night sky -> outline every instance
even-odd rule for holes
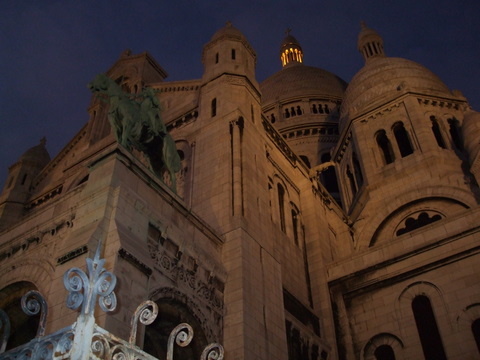
[[[2,0],[0,10],[0,135],[0,188],[5,183],[8,168],[29,148],[38,144],[43,135],[47,137],[47,147],[52,159],[88,120],[87,109],[91,95],[86,85],[96,74],[107,71],[125,49],[131,49],[134,54],[148,51],[169,74],[167,81],[201,78],[203,69],[201,61],[202,48],[210,39],[214,33],[229,21],[244,34],[257,53],[257,80],[260,82],[281,69],[279,49],[287,28],[292,28],[291,34],[301,43],[304,53],[305,64],[322,68],[334,73],[348,82],[363,65],[363,61],[355,46],[362,19],[383,37],[387,56],[407,58],[426,66],[441,78],[450,89],[460,89],[476,111],[480,109],[480,0],[418,0],[386,1],[336,0],[325,1],[247,0],[233,2],[202,0],[137,1],[109,0],[56,1]]]

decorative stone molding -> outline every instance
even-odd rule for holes
[[[262,118],[262,124],[266,132],[269,137],[276,145],[279,149],[287,158],[292,164],[296,164],[297,158],[294,152],[290,148],[283,138],[268,121],[263,115]]]
[[[52,236],[56,235],[60,229],[73,227],[73,219],[76,217],[73,215],[69,218],[61,221],[53,225],[51,225],[36,233],[35,235],[29,236],[23,239],[18,239],[11,244],[7,249],[0,252],[0,262],[11,257],[20,252],[24,252],[28,250],[32,245],[37,245],[41,243],[44,235],[49,234]]]

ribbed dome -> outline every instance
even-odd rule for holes
[[[370,59],[366,64],[353,78],[346,91],[341,110],[341,129],[344,125],[343,122],[367,110],[371,109],[380,104],[384,104],[390,100],[393,99],[405,91],[411,91],[435,95],[451,95],[450,90],[438,77],[425,67],[412,61],[401,58],[376,57]]]
[[[212,42],[224,37],[247,41],[247,40],[240,30],[239,30],[233,26],[231,22],[227,22],[225,26],[217,31],[217,32],[212,36],[211,41]]]
[[[323,69],[307,66],[297,63],[293,63],[286,66],[281,70],[268,78],[260,84],[262,95],[262,106],[268,105],[274,102],[290,98],[312,96],[322,96],[340,98],[343,96],[347,83],[337,76]]]
[[[32,162],[39,166],[39,167],[43,167],[47,165],[50,160],[50,156],[45,146],[46,141],[44,137],[40,142],[40,144],[33,147],[28,150],[20,157],[19,162]]]
[[[464,146],[468,153],[470,161],[474,161],[480,150],[480,113],[472,110],[465,113],[462,128],[462,133],[464,141]]]

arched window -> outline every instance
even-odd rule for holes
[[[393,130],[396,141],[402,157],[405,157],[413,153],[413,148],[410,141],[408,134],[402,122],[398,122],[393,126]]]
[[[217,112],[217,100],[215,97],[211,102],[211,117],[215,117]]]
[[[311,168],[311,165],[309,160],[308,157],[304,155],[300,155],[301,160],[306,164],[308,168]]]
[[[312,112],[315,114],[317,114],[318,113],[317,108],[315,104],[313,104],[312,108]]]
[[[279,205],[279,211],[281,230],[286,233],[285,218],[285,210],[284,206],[285,196],[285,191],[282,185],[281,184],[277,184],[278,201]]]
[[[374,354],[376,360],[395,360],[395,355],[393,350],[391,346],[385,344],[380,346],[375,349]]]
[[[432,124],[432,131],[434,135],[437,142],[438,146],[445,149],[446,147],[445,142],[442,135],[439,124],[434,115],[430,117]]]
[[[480,353],[480,318],[478,319],[477,319],[473,322],[471,327],[472,331],[479,353]]]
[[[393,163],[394,159],[395,159],[390,141],[387,136],[385,130],[379,130],[376,134],[376,141],[382,153],[385,164],[388,164]]]
[[[424,355],[425,360],[447,360],[444,350],[443,345],[437,325],[434,313],[429,298],[424,295],[417,295],[412,302],[412,308]]]
[[[460,132],[460,126],[458,120],[457,120],[453,118],[452,119],[448,119],[449,126],[449,130],[452,140],[453,143],[456,149],[463,151],[463,145],[462,138]]]

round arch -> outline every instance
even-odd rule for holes
[[[187,347],[183,348],[175,347],[174,358],[180,360],[195,359],[199,358],[204,348],[210,343],[219,341],[219,334],[214,334],[213,330],[208,324],[208,319],[195,301],[183,293],[173,288],[161,288],[153,293],[150,298],[157,303],[159,309],[157,319],[145,329],[144,346],[144,351],[158,358],[165,358],[168,338],[172,330],[181,323],[187,323],[193,328],[194,334],[192,341]]]
[[[40,314],[33,316],[29,316],[23,312],[21,304],[21,299],[29,290],[37,290],[36,286],[32,283],[27,281],[18,281],[6,286],[0,290],[0,307],[8,316],[10,323],[10,336],[8,340],[6,349],[7,351],[28,342],[33,339],[36,335],[40,319]]]

